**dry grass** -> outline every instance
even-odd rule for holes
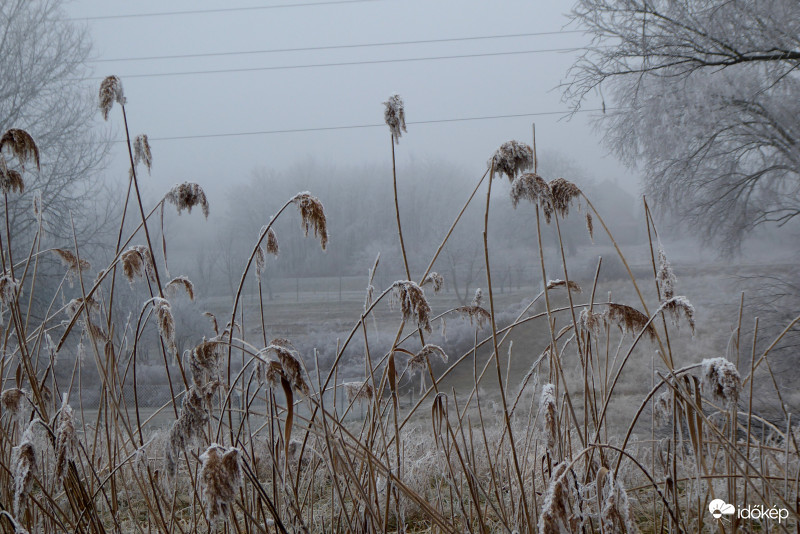
[[[260,280],[267,255],[279,252],[272,222],[297,205],[303,229],[328,247],[327,216],[320,200],[305,191],[287,200],[260,231],[238,287],[227,325],[210,313],[215,336],[191,340],[192,349],[177,355],[176,289],[194,298],[194,285],[184,276],[161,285],[159,272],[167,272],[149,242],[147,219],[168,201],[180,210],[199,206],[208,216],[208,199],[197,184],[176,185],[148,215],[136,198],[147,245],[129,246],[139,229],[120,242],[114,259],[88,284],[89,261],[65,249],[55,250],[78,281],[79,297],[36,294],[54,309],[38,324],[28,317],[20,283],[8,270],[0,280],[4,320],[0,433],[0,528],[7,532],[228,532],[602,532],[778,532],[795,528],[800,466],[792,416],[767,421],[752,410],[752,383],[769,381],[769,351],[783,341],[780,336],[764,351],[746,350],[739,321],[733,317],[735,343],[709,348],[718,356],[700,361],[689,337],[674,327],[679,322],[696,329],[696,309],[686,296],[674,296],[677,281],[662,246],[652,256],[652,279],[636,280],[620,250],[619,257],[632,279],[614,293],[625,305],[599,295],[600,264],[593,280],[571,281],[558,226],[576,202],[585,205],[590,233],[596,220],[619,252],[610,230],[575,183],[522,172],[534,165],[531,147],[509,141],[492,156],[491,168],[510,177],[513,206],[528,199],[535,209],[542,273],[529,287],[543,287],[511,315],[492,288],[488,232],[483,234],[487,281],[469,305],[445,309],[434,295],[446,280],[430,268],[416,280],[406,279],[375,289],[377,258],[368,275],[366,300],[358,299],[348,335],[325,340],[334,362],[322,369],[317,353],[301,353],[290,341],[245,329],[245,280],[258,279],[259,321],[265,326]],[[162,408],[144,412],[140,362],[147,330],[152,331],[173,395]],[[714,520],[706,507],[713,500],[786,509],[782,522]],[[433,339],[431,321],[451,315],[469,319],[470,342],[465,351]],[[546,277],[539,212],[557,229],[561,280]],[[99,378],[100,408],[91,411],[71,394],[92,358]],[[368,322],[387,309],[385,300],[401,309],[390,316],[395,329],[389,350],[380,349]],[[114,103],[125,104],[120,81],[109,76],[100,88],[101,110],[106,119]],[[404,107],[399,97],[385,104],[394,142],[404,130]],[[54,372],[57,355],[64,359],[74,346],[87,354],[87,363],[76,357],[69,381]],[[114,297],[116,267],[133,285],[135,305]],[[401,399],[412,374],[419,373],[422,391],[409,406]],[[130,164],[153,161],[146,138],[140,137]],[[34,151],[20,133],[10,133],[8,143],[21,144],[16,157],[31,158]],[[150,416],[170,419],[168,429],[148,426]],[[365,356],[354,365],[349,356],[356,349]],[[442,228],[442,250],[451,233]],[[488,226],[489,184],[484,229]]]

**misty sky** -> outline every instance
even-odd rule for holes
[[[383,124],[383,101],[395,91],[405,99],[408,131],[399,144],[398,159],[439,159],[481,174],[491,153],[504,141],[514,138],[530,142],[532,120],[537,123],[537,145],[541,151],[558,151],[574,160],[596,178],[636,182],[599,144],[599,135],[591,129],[588,112],[567,119],[559,115],[419,124],[413,122],[503,115],[566,111],[558,86],[578,52],[545,52],[450,59],[284,69],[276,67],[559,49],[585,46],[588,38],[566,24],[571,2],[444,0],[377,0],[300,6],[329,0],[255,2],[250,0],[232,2],[188,1],[119,3],[96,0],[77,0],[67,5],[69,15],[88,27],[95,45],[92,88],[107,74],[120,75],[126,92],[131,134],[148,133],[154,153],[153,178],[146,180],[156,192],[176,182],[195,181],[212,191],[221,182],[246,180],[257,166],[285,169],[309,157],[321,165],[343,166],[390,161],[389,131],[386,126],[304,132],[219,137],[213,135]],[[535,33],[560,32],[548,35],[397,45],[167,59],[120,60],[127,58],[369,44]],[[127,161],[118,143],[108,173],[126,176]],[[135,77],[139,75],[231,69],[263,69],[238,72]],[[155,13],[223,9],[230,11],[152,16],[118,16]],[[120,114],[115,109],[109,122],[117,138],[122,138]],[[208,135],[213,137],[166,140],[158,138]],[[235,9],[279,4],[285,6],[269,9]],[[599,107],[599,100],[585,103],[587,108]]]

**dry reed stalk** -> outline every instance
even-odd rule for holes
[[[579,284],[571,280],[569,282],[559,279],[554,280],[550,280],[547,285],[547,289],[550,290],[560,287],[566,287],[568,286],[570,290],[580,293],[582,289]]]
[[[134,151],[134,165],[138,165],[140,162],[144,163],[149,173],[151,171],[152,163],[152,157],[151,148],[149,144],[148,136],[145,134],[141,134],[134,139],[133,147]]]
[[[165,286],[165,290],[173,295],[177,292],[178,288],[183,288],[189,297],[190,300],[194,300],[194,288],[193,284],[190,279],[186,276],[178,276],[169,281]]]
[[[444,286],[444,280],[442,275],[435,271],[432,271],[425,277],[420,285],[422,287],[428,284],[431,284],[434,294],[439,293]]]
[[[516,140],[512,140],[504,143],[498,148],[488,163],[489,167],[494,169],[494,172],[500,175],[505,174],[512,183],[519,172],[520,173],[533,167],[533,149],[529,146]]]
[[[115,101],[123,107],[126,102],[121,81],[117,76],[112,75],[105,78],[101,84],[99,92],[99,104],[104,120],[108,120],[108,115]]]
[[[206,518],[215,530],[218,523],[223,520],[227,520],[232,508],[232,504],[242,483],[242,469],[240,463],[240,451],[235,448],[228,448],[214,443],[200,456],[201,466],[199,474],[200,494],[201,502],[205,511]]]
[[[180,215],[184,208],[190,213],[193,207],[200,206],[203,214],[207,219],[209,214],[209,206],[205,192],[200,185],[190,182],[174,185],[165,195],[164,200],[173,204]]]
[[[742,387],[741,376],[733,363],[722,357],[705,359],[701,362],[702,368],[702,383],[704,391],[714,399],[723,403],[729,409],[737,404]]]
[[[645,334],[653,341],[656,337],[656,333],[652,324],[648,324],[649,320],[647,316],[634,308],[623,304],[609,303],[606,313],[606,319],[609,323],[617,325],[622,332],[636,335],[646,327]]]
[[[77,438],[74,423],[74,414],[72,409],[68,402],[68,397],[66,393],[63,396],[62,403],[58,419],[58,426],[56,434],[56,448],[55,453],[56,457],[55,476],[57,481],[61,484],[68,464],[73,458]]]
[[[292,198],[291,202],[298,206],[301,214],[301,222],[304,228],[306,237],[310,230],[313,230],[316,237],[319,237],[321,248],[325,250],[328,243],[327,223],[323,205],[319,199],[313,196],[308,191],[299,193]]]
[[[393,282],[390,303],[390,308],[399,302],[404,320],[415,323],[418,327],[428,332],[432,331],[430,320],[431,309],[425,297],[424,292],[415,282],[409,280]]]
[[[385,105],[384,116],[385,122],[389,127],[395,144],[399,144],[399,139],[402,135],[402,132],[407,132],[405,118],[404,103],[399,94],[392,94],[384,104]]]
[[[11,152],[18,160],[23,171],[24,171],[26,161],[32,160],[36,165],[37,169],[40,169],[39,149],[31,135],[25,130],[15,128],[11,128],[4,133],[0,140],[0,155],[4,149],[8,148]]]

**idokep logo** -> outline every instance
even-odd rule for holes
[[[713,499],[709,504],[709,510],[712,515],[715,519],[720,519],[724,515],[730,515],[734,514],[736,510],[734,506],[731,504],[724,503],[726,502],[721,499]]]
[[[775,506],[767,508],[762,505],[749,505],[745,507],[741,507],[737,510],[735,506],[720,499],[714,499],[709,504],[709,511],[715,519],[720,519],[724,515],[731,515],[736,514],[737,518],[741,519],[758,521],[766,519],[776,520],[780,523],[789,517],[789,511],[784,508],[779,508]]]

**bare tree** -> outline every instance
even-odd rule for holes
[[[565,98],[578,109],[588,94],[596,90],[610,96],[610,105],[600,119],[609,147],[628,163],[642,165],[648,192],[685,222],[703,229],[703,235],[729,253],[736,251],[743,237],[756,226],[769,222],[783,224],[800,215],[800,81],[797,69],[800,59],[800,4],[795,0],[732,1],[722,0],[580,0],[571,16],[593,36],[593,43],[572,68],[565,86]]]
[[[10,0],[0,3],[0,121],[0,132],[12,128],[24,128],[34,137],[41,153],[41,170],[26,169],[25,193],[8,200],[15,236],[28,235],[37,223],[31,213],[31,202],[34,195],[40,195],[48,235],[62,242],[71,243],[70,213],[74,218],[82,244],[97,243],[100,239],[98,233],[104,226],[97,221],[111,216],[107,213],[96,214],[96,204],[83,202],[98,193],[100,186],[97,174],[108,148],[108,140],[95,132],[94,122],[97,115],[96,88],[78,81],[85,77],[91,46],[86,30],[67,20],[60,0]]]

